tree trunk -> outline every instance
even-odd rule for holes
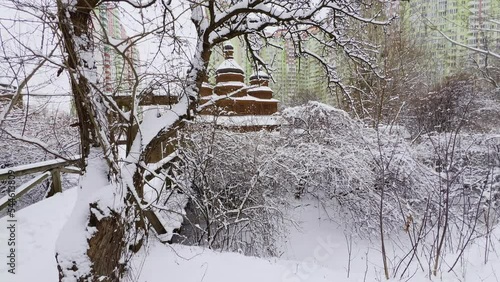
[[[124,187],[118,182],[113,181],[119,172],[114,156],[110,153],[109,138],[102,133],[107,125],[107,120],[101,116],[103,107],[99,107],[99,97],[92,88],[93,81],[92,72],[95,72],[91,24],[91,13],[96,7],[99,0],[78,0],[76,4],[69,6],[62,1],[57,0],[59,25],[66,54],[66,65],[70,75],[71,85],[75,106],[79,121],[78,125],[80,134],[82,159],[80,166],[84,172],[77,202],[73,212],[61,234],[56,247],[56,259],[58,263],[59,281],[120,281],[125,270],[124,258],[127,248],[127,242],[126,238],[130,233],[129,225],[125,219],[129,218],[126,214],[136,213],[134,206],[127,207],[122,197],[115,195],[121,195],[125,192],[119,190]],[[102,148],[92,148],[98,146]]]

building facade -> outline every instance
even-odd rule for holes
[[[125,48],[130,44],[129,39],[120,18],[120,12],[114,3],[103,3],[95,12],[96,16],[93,23],[95,30],[98,35],[96,39],[96,61],[99,78],[97,82],[101,84],[104,93],[109,94],[125,93],[129,92],[134,83],[133,68],[139,74],[139,53],[135,45],[129,48]],[[133,67],[125,60],[124,56],[131,60]]]
[[[484,63],[484,57],[465,48],[457,46],[445,38],[441,33],[460,44],[499,53],[500,49],[500,2],[496,0],[413,0],[401,3],[400,12],[405,20],[404,24],[409,32],[422,42],[437,60],[437,67],[440,73],[445,75],[459,71],[474,64],[474,60],[480,65]]]

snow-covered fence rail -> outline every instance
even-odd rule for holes
[[[168,170],[172,163],[178,160],[178,158],[177,151],[174,151],[174,152],[157,162],[150,165],[148,174],[146,174],[145,179],[148,181],[152,180],[155,176],[156,175],[160,174],[162,170]]]
[[[70,166],[80,160],[81,156],[77,155],[66,159],[57,159],[19,166],[10,168],[0,169],[0,180],[4,180],[31,174],[40,173],[30,180],[22,184],[13,191],[8,190],[7,195],[0,199],[0,210],[4,209],[10,202],[17,199],[42,182],[49,177],[51,177],[51,187],[47,194],[47,198],[55,194],[55,193],[62,192],[61,172],[70,173],[80,173],[80,169]]]
[[[2,210],[10,204],[8,203],[20,197],[27,192],[32,188],[39,184],[51,175],[50,172],[45,172],[26,182],[17,188],[13,191],[8,191],[7,195],[1,199],[0,200],[0,210]]]
[[[16,166],[16,167],[0,169],[0,180],[8,179],[9,175],[14,175],[17,177],[24,175],[33,174],[33,173],[49,171],[57,168],[61,169],[65,172],[79,173],[76,168],[65,168],[75,163],[81,159],[81,155],[78,155],[67,158],[69,159],[59,159],[61,158],[45,161],[39,162],[31,164]]]

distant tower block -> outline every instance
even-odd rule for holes
[[[223,48],[225,60],[221,64],[216,70],[216,84],[214,88],[214,93],[217,95],[226,95],[243,88],[246,87],[244,80],[244,72],[242,68],[234,59],[233,55],[234,51],[234,47],[230,44],[226,43]],[[242,90],[236,94],[232,95],[232,97],[241,97],[246,96],[247,92],[246,90]]]

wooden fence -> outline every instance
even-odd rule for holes
[[[11,180],[24,175],[36,174],[36,176],[23,184],[16,188],[13,197],[7,195],[0,199],[0,211],[9,205],[10,202],[17,199],[41,183],[51,176],[51,185],[50,189],[47,193],[47,198],[59,192],[62,192],[62,184],[61,173],[81,173],[80,168],[71,166],[80,160],[81,156],[75,156],[68,159],[57,159],[9,168],[0,169],[0,181],[7,180]],[[157,212],[150,208],[143,210],[146,217],[158,234],[164,234],[168,232],[162,223]],[[155,177],[154,174],[159,174],[164,168],[168,170],[169,164],[178,157],[175,152],[153,165],[153,171],[145,176],[146,182]],[[136,200],[144,206],[148,206],[148,203],[140,199]]]
[[[4,209],[9,203],[9,202],[17,199],[41,183],[47,178],[51,177],[51,187],[47,194],[47,198],[59,192],[62,192],[62,185],[61,172],[68,173],[80,173],[80,169],[72,166],[72,165],[80,160],[81,156],[74,156],[67,159],[56,159],[25,165],[10,168],[0,169],[0,181],[5,180],[12,180],[21,176],[33,174],[37,175],[30,180],[22,184],[15,189],[13,197],[7,195],[0,199],[0,210]]]
[[[50,189],[47,193],[47,198],[55,194],[62,191],[62,186],[61,173],[81,173],[80,169],[71,165],[81,160],[81,156],[75,156],[68,159],[57,159],[25,165],[10,168],[0,169],[0,181],[5,180],[9,180],[25,175],[36,174],[35,177],[16,188],[12,197],[7,195],[0,199],[0,212],[11,203],[50,177],[51,179],[51,185]],[[162,169],[169,169],[169,163],[176,159],[173,146],[162,145],[157,148],[147,162],[156,163],[155,169],[150,173],[145,176],[146,181],[153,179],[155,174],[160,173]],[[178,97],[173,96],[155,95],[151,93],[142,96],[139,102],[139,106],[154,105],[170,105],[178,101]],[[164,234],[168,232],[156,212],[151,208],[146,208],[143,212],[158,234]],[[138,129],[136,125],[131,132],[131,136],[125,136],[127,132],[120,128],[118,132],[113,132],[118,144],[127,144],[127,151],[132,144]],[[113,96],[113,98],[120,107],[129,107],[132,103],[132,96]],[[144,206],[150,206],[142,199],[136,199],[138,204]],[[165,154],[170,154],[164,158],[163,158]]]

